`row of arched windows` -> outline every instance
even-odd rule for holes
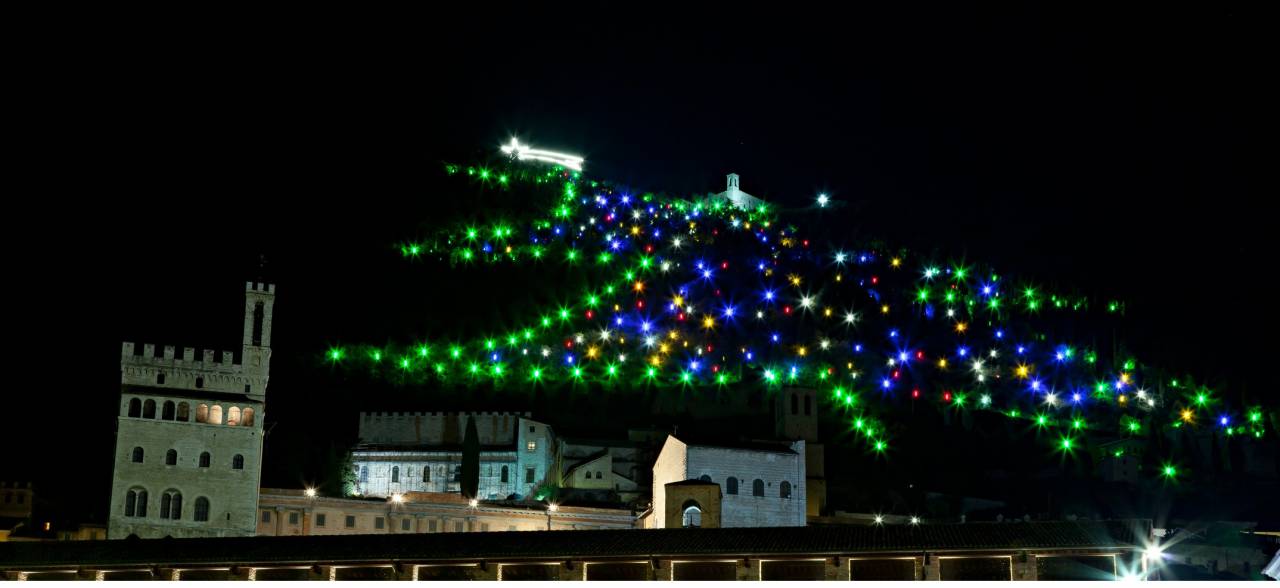
[[[390,483],[400,483],[400,466],[392,466],[390,473]],[[369,480],[369,474],[367,465],[359,468],[359,482],[363,484],[367,484]],[[432,477],[430,465],[423,467],[422,476],[422,482],[424,485],[430,483]],[[500,471],[500,483],[509,483],[509,466],[503,465]],[[596,472],[597,479],[601,478],[601,472]],[[586,475],[590,476],[589,471]]]
[[[726,478],[725,487],[725,495],[739,495],[739,480],[735,477],[731,477]],[[752,482],[752,495],[756,497],[765,497],[765,482],[761,479],[754,479]],[[792,486],[789,481],[783,480],[779,486],[779,498],[788,499],[792,497]],[[709,482],[713,481],[709,475],[704,474],[699,479],[703,481]]]
[[[791,415],[798,415],[799,409],[799,395],[793,392],[790,399],[790,409]],[[812,398],[807,395],[803,397],[804,416],[810,416],[812,411]]]
[[[127,492],[124,508],[124,516],[132,518],[148,518],[148,493],[144,488],[136,487],[131,489]],[[181,492],[175,489],[170,489],[161,494],[159,518],[171,520],[183,520],[183,501]],[[198,522],[207,522],[209,518],[210,504],[206,497],[199,497],[195,500],[192,520]]]
[[[234,406],[227,409],[225,424],[223,420],[223,406],[201,404],[196,407],[195,422],[199,423],[222,424],[229,426],[250,426],[254,424],[255,413],[253,407],[242,408]],[[160,420],[188,422],[190,418],[190,403],[178,402],[167,400],[160,407]],[[141,400],[133,397],[129,402],[126,415],[135,418],[156,419],[157,404],[154,399]]]
[[[133,448],[131,455],[131,461],[134,463],[145,463],[145,451],[142,447],[138,446]],[[166,451],[165,460],[165,465],[170,466],[176,466],[178,463],[178,453],[176,449],[170,449]],[[198,467],[205,468],[211,467],[211,454],[207,451],[200,454],[198,460]],[[231,466],[234,470],[244,470],[244,456],[241,454],[235,454],[232,459]]]

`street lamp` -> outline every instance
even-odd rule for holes
[[[317,497],[317,489],[308,487],[310,488],[306,488],[304,493],[307,498],[313,498]]]
[[[547,507],[547,529],[548,531],[552,530],[551,525],[551,513],[558,511],[558,505],[553,503],[549,503]]]

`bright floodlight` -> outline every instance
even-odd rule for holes
[[[552,503],[548,505],[548,509],[550,512],[554,512],[558,511],[558,505],[553,503]]]
[[[469,500],[469,506],[473,508],[478,506],[478,500],[474,498],[473,498]]]
[[[396,504],[400,504],[404,502],[404,495],[397,493],[391,495],[391,501]]]
[[[883,524],[884,518],[882,515],[876,515],[874,518],[874,523],[878,525]]]
[[[315,488],[306,488],[305,491],[305,495],[308,497],[313,498],[317,496],[317,492]]]
[[[824,207],[829,203],[829,197],[824,193],[818,195],[817,200],[819,206]]]
[[[917,516],[912,516],[910,519],[910,523],[913,525],[917,525],[920,524],[920,518]]]
[[[514,155],[519,160],[534,160],[552,163],[581,172],[585,159],[579,156],[531,148],[530,146],[519,144],[517,139],[513,137],[510,144],[501,146],[500,149],[505,153]]]
[[[1144,558],[1150,561],[1160,561],[1163,557],[1163,550],[1159,545],[1152,544],[1145,549],[1143,553]]]

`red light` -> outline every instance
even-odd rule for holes
[[[919,390],[917,389],[913,389],[912,392],[912,399],[919,398],[920,394]]]
[[[808,247],[809,246],[809,242],[807,239],[802,242],[804,247]]]
[[[923,359],[924,354],[923,353],[922,351],[917,351],[916,354],[916,358],[919,360]]]
[[[894,370],[892,374],[892,376],[894,379],[898,379],[900,377],[900,373],[898,370]]]
[[[951,392],[947,391],[945,391],[943,397],[944,401],[949,402],[953,401],[952,400],[952,396]]]
[[[871,277],[871,282],[873,285],[878,284],[878,277],[874,276]]]
[[[790,306],[784,306],[784,314],[791,314],[792,311]]]
[[[728,262],[727,261],[723,261],[721,265],[721,269],[723,270],[727,270],[728,266]]]
[[[594,314],[593,310],[587,310],[585,314],[586,318],[588,319],[592,319],[594,318]]]
[[[652,253],[653,249],[653,245],[648,243],[645,247],[645,252],[648,253]]]
[[[566,348],[571,349],[573,346],[573,341],[571,340],[566,340],[565,345]]]
[[[713,229],[712,234],[718,236],[718,229]]]
[[[642,300],[637,300],[637,301],[636,305],[638,309],[643,309],[644,307],[644,301]]]
[[[681,313],[678,313],[677,318],[680,321],[684,321],[685,319],[685,315],[682,311]]]
[[[720,368],[719,369],[718,363],[717,365],[713,365],[712,369],[713,373],[718,373]]]

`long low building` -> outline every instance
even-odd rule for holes
[[[240,579],[245,580],[324,579],[637,580],[1016,580],[1109,579],[1143,572],[1142,551],[1151,541],[1151,523],[1144,520],[1093,522],[1038,522],[764,528],[702,528],[561,532],[434,534],[135,540],[46,544],[0,544],[0,570],[13,580],[57,579],[186,580]]]
[[[468,501],[459,494],[410,492],[395,495],[395,499],[369,499],[308,496],[306,491],[262,488],[259,493],[257,536],[346,535],[563,530],[631,529],[636,518],[630,510],[567,505],[550,506],[520,501]]]

